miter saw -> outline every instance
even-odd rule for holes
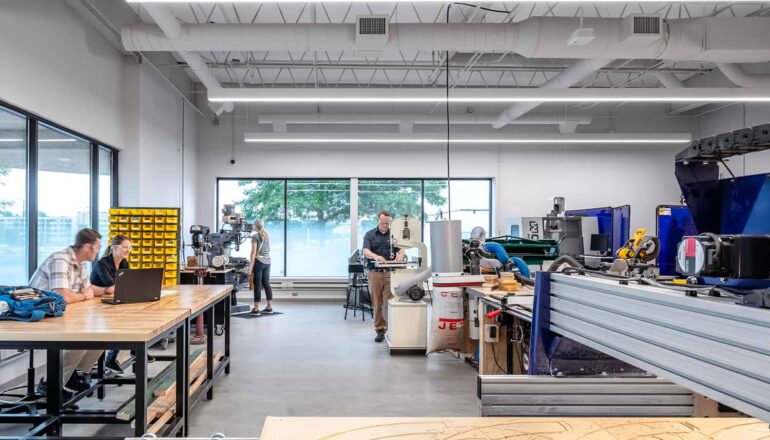
[[[656,258],[660,251],[660,243],[658,237],[646,235],[646,228],[640,228],[635,231],[634,235],[624,246],[617,250],[616,255],[617,259],[627,260],[642,263],[646,263],[650,262]]]
[[[654,277],[653,262],[660,252],[660,243],[658,237],[647,235],[645,228],[639,228],[635,232],[633,237],[622,247],[615,252],[616,258],[607,270],[610,273],[624,276],[628,276],[633,272],[650,277]]]

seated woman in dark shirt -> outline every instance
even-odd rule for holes
[[[129,257],[132,247],[130,239],[123,235],[117,235],[112,240],[103,257],[94,263],[90,277],[90,281],[93,285],[105,288],[105,294],[110,295],[114,294],[115,282],[116,273],[118,269],[129,269],[128,257]],[[117,361],[118,351],[114,349],[108,352],[105,362],[105,367],[119,373],[124,372]]]

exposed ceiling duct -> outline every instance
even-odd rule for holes
[[[184,32],[183,26],[176,18],[167,6],[158,4],[149,3],[144,5],[144,7],[148,13],[158,25],[158,27],[171,42],[181,38]],[[177,51],[188,66],[200,81],[208,90],[221,88],[219,81],[214,77],[205,61],[199,54],[188,51]],[[230,102],[222,104],[210,103],[209,105],[217,116],[224,112],[230,112],[234,110],[234,104]]]
[[[569,45],[568,41],[574,30],[581,26],[579,18],[549,17],[534,17],[518,23],[492,24],[467,23],[455,24],[390,23],[389,37],[382,50],[386,52],[405,51],[442,51],[498,53],[513,52],[529,58],[601,59],[660,59],[664,60],[743,63],[770,61],[770,19],[759,17],[719,17],[663,20],[656,38],[634,38],[633,32],[629,34],[628,18],[584,18],[582,26],[593,29],[595,37],[590,43],[580,46]],[[178,38],[170,38],[158,26],[150,24],[133,24],[122,28],[122,41],[125,49],[135,51],[284,51],[294,52],[317,51],[356,51],[355,24],[181,24]]]
[[[684,88],[684,85],[674,74],[665,72],[656,72],[655,76],[661,83],[664,87],[669,88]]]
[[[770,75],[764,75],[747,73],[743,68],[735,64],[727,63],[716,63],[721,72],[733,83],[741,87],[749,87],[753,88],[770,87]],[[770,45],[770,40],[766,43]]]
[[[665,72],[656,72],[655,76],[665,88],[674,89],[681,89],[686,88],[683,82],[676,77],[673,73]],[[672,104],[670,114],[681,114],[701,107],[709,103],[702,102],[700,103]]]
[[[545,89],[563,89],[568,88],[576,84],[589,75],[596,72],[612,60],[607,59],[588,59],[580,61],[566,69],[549,80],[540,88]],[[533,102],[519,102],[512,105],[502,111],[492,125],[495,129],[499,129],[524,115],[528,112],[537,107],[541,103]]]

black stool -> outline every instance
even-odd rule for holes
[[[368,280],[365,272],[364,265],[361,259],[360,251],[356,250],[350,258],[348,268],[348,279],[344,319],[347,319],[348,310],[353,309],[355,318],[358,309],[362,310],[362,320],[365,321],[365,312],[368,309],[373,319],[373,311],[368,285]]]

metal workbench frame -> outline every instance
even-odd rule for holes
[[[770,345],[770,310],[752,308],[736,304],[734,300],[724,298],[690,297],[677,290],[630,284],[587,276],[539,272],[535,303],[539,334],[537,343],[547,343],[549,337],[556,333],[586,345],[755,417],[770,421]]]
[[[171,332],[176,332],[176,352],[174,356],[156,356],[157,360],[176,361],[176,383],[188,383],[189,367],[187,362],[189,350],[189,336],[193,320],[203,313],[209,324],[207,328],[207,379],[193,396],[188,396],[189,387],[176,387],[176,402],[175,415],[158,435],[165,437],[178,435],[185,436],[189,431],[189,408],[196,404],[205,394],[208,401],[213,399],[213,383],[220,375],[230,373],[231,322],[230,315],[231,304],[229,294],[185,318],[167,332],[146,342],[99,342],[93,341],[71,342],[52,341],[28,342],[0,342],[0,349],[44,349],[47,353],[47,375],[48,387],[45,406],[47,414],[0,414],[0,423],[32,424],[34,428],[21,438],[32,438],[43,435],[49,438],[67,438],[62,436],[62,425],[66,423],[89,424],[127,424],[131,422],[116,419],[117,411],[91,410],[71,410],[72,406],[87,395],[96,392],[99,399],[105,396],[104,386],[114,384],[131,384],[135,386],[136,412],[134,434],[140,438],[147,430],[147,406],[149,399],[147,392],[147,353],[149,348],[164,338]],[[135,351],[134,367],[135,378],[105,377],[102,355],[97,367],[97,379],[88,390],[79,393],[67,402],[62,402],[63,380],[61,376],[62,349],[90,349],[99,350],[122,349]],[[222,359],[214,366],[214,339],[217,311],[224,319],[224,351]],[[0,439],[18,439],[17,435]],[[177,361],[184,358],[184,362]]]
[[[46,350],[47,357],[46,370],[47,387],[46,404],[46,414],[0,414],[0,423],[32,424],[32,428],[23,438],[31,438],[44,435],[52,437],[62,437],[64,423],[91,424],[125,424],[129,422],[116,419],[117,411],[85,410],[73,410],[72,407],[80,400],[89,394],[95,392],[104,385],[104,379],[99,379],[88,389],[77,394],[67,402],[63,402],[62,350],[99,350],[122,349],[135,351],[135,377],[132,383],[136,386],[135,399],[136,414],[134,432],[137,437],[143,435],[147,428],[148,391],[147,352],[149,347],[162,339],[168,332],[147,341],[130,342],[126,341],[48,341],[0,342],[0,349],[35,349]],[[189,320],[183,319],[168,330],[176,333],[177,342],[175,361],[176,365],[175,372],[177,383],[187,383],[188,368],[187,359]],[[177,386],[175,414],[162,432],[162,436],[186,435],[187,415],[187,388]],[[1,438],[19,438],[15,436]]]

